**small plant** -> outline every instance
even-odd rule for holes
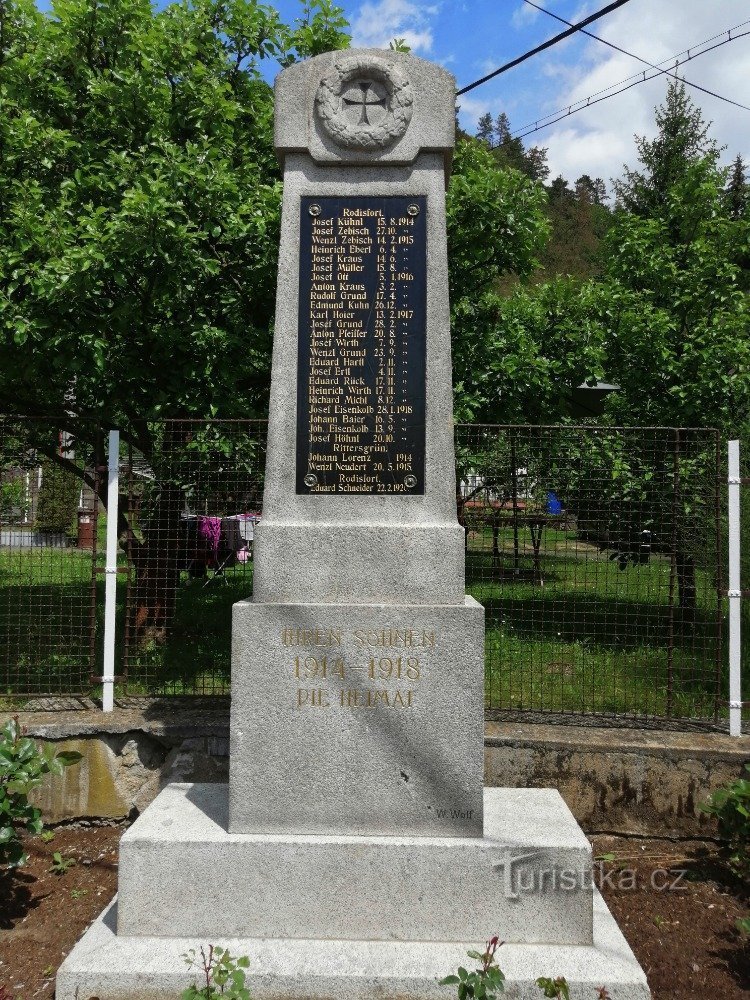
[[[541,977],[536,980],[536,983],[546,998],[552,998],[552,1000],[570,1000],[570,995],[568,983],[564,977],[560,977],[553,979],[545,977]]]
[[[75,859],[71,858],[65,859],[59,851],[53,853],[53,862],[49,870],[51,872],[58,875],[62,875],[63,874],[76,864]]]
[[[74,751],[55,752],[54,746],[47,744],[40,749],[34,741],[23,735],[17,717],[13,717],[0,731],[0,865],[16,867],[24,864],[28,857],[19,838],[19,827],[23,826],[29,833],[40,834],[43,828],[40,810],[29,803],[28,798],[30,792],[40,784],[47,773],[62,775],[64,769],[80,761],[82,755]]]
[[[53,830],[46,829],[41,832],[40,838],[44,843],[48,843],[54,840],[55,834]]]
[[[226,1000],[250,1000],[250,993],[245,984],[246,976],[245,970],[249,967],[249,959],[245,957],[232,958],[228,950],[210,944],[207,955],[202,946],[199,961],[193,948],[182,956],[189,968],[200,969],[204,983],[199,987],[195,982],[181,994],[182,1000],[213,1000],[218,997],[222,997]]]
[[[736,926],[742,933],[746,935],[750,935],[750,917],[745,918],[740,918],[736,920]]]
[[[729,856],[729,865],[736,874],[743,879],[750,877],[750,781],[746,778],[739,778],[727,786],[717,790],[701,808],[704,812],[717,818],[720,835],[728,840]],[[745,771],[750,773],[750,764],[745,764]]]
[[[76,900],[85,896],[89,893],[87,889],[73,889],[69,892],[72,899]]]
[[[452,974],[439,981],[441,985],[457,985],[458,1000],[467,1000],[467,998],[476,998],[476,1000],[496,1000],[497,995],[504,992],[504,975],[497,964],[495,956],[497,949],[502,943],[496,935],[488,941],[484,954],[473,950],[467,953],[469,957],[482,963],[481,968],[471,972],[462,967],[457,970],[457,975]]]

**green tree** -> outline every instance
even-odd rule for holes
[[[0,402],[6,411],[50,414],[76,441],[95,446],[105,428],[120,425],[127,440],[154,464],[159,433],[153,422],[165,415],[245,417],[266,413],[282,185],[273,145],[273,93],[260,74],[260,62],[272,58],[283,64],[349,43],[341,10],[328,0],[307,3],[293,26],[283,24],[275,10],[255,0],[182,0],[157,11],[148,0],[57,0],[50,13],[40,13],[31,0],[3,0],[0,33]],[[153,588],[176,582],[178,531],[156,532],[165,520],[174,522],[185,500],[179,482],[162,481],[151,532],[136,536],[123,515],[119,529],[129,532],[143,598],[139,621],[148,629]],[[41,436],[33,444],[52,461],[82,475]]]
[[[664,209],[670,190],[683,176],[688,165],[700,162],[708,173],[717,166],[720,151],[710,135],[710,124],[704,121],[701,109],[694,105],[683,84],[675,81],[668,84],[664,105],[655,108],[656,137],[652,140],[636,136],[636,141],[641,169],[624,168],[624,178],[613,182],[618,204],[628,212],[644,217],[649,217]]]
[[[544,181],[550,172],[547,163],[547,149],[536,147],[527,150],[521,139],[513,137],[508,116],[504,111],[497,115],[493,126],[491,115],[487,114],[480,120],[480,131],[489,131],[488,145],[492,148],[494,157],[499,166],[514,168],[533,180]],[[482,137],[478,131],[477,138]]]
[[[750,198],[750,189],[746,175],[746,166],[741,155],[738,154],[732,164],[726,188],[726,195],[728,210],[732,218],[737,219],[745,216]]]
[[[575,182],[575,187],[576,197],[580,200],[587,200],[590,204],[603,205],[606,201],[607,194],[605,182],[600,178],[593,179],[587,174],[582,174]]]
[[[147,0],[60,0],[49,17],[24,1],[7,4],[0,78],[4,109],[0,128],[0,399],[25,413],[55,412],[70,426],[69,411],[99,415],[104,424],[128,423],[139,449],[149,454],[148,421],[161,413],[247,415],[265,411],[279,218],[280,186],[272,139],[272,89],[260,78],[259,61],[273,56],[283,63],[347,41],[339,29],[339,12],[326,1],[307,5],[296,27],[286,28],[273,10],[252,0],[182,2],[154,12]]]
[[[536,268],[550,230],[544,214],[545,194],[543,188],[518,171],[498,167],[490,151],[473,138],[462,138],[456,144],[453,172],[447,198],[448,241],[454,377],[454,407],[457,420],[479,419],[487,410],[486,375],[490,364],[499,306],[502,300],[499,291],[501,279],[510,275],[526,279]]]
[[[669,86],[665,105],[656,111],[658,134],[652,142],[639,141],[640,163],[617,188],[621,205],[602,244],[602,259],[607,262],[600,280],[586,281],[573,296],[567,283],[551,283],[529,290],[519,288],[498,317],[497,336],[499,343],[517,323],[516,340],[529,340],[528,357],[540,349],[542,331],[559,366],[548,369],[561,388],[574,385],[572,365],[559,364],[563,352],[592,349],[586,379],[602,378],[621,387],[607,400],[607,418],[611,423],[637,426],[716,427],[728,434],[738,434],[747,424],[750,411],[750,314],[741,270],[750,253],[750,221],[728,211],[725,172],[719,168],[717,150],[698,109],[694,108],[679,85]],[[708,515],[700,522],[691,496],[683,496],[684,505],[677,512],[677,522],[665,516],[653,528],[665,545],[675,543],[680,607],[689,622],[695,611],[695,564],[702,545],[695,543],[698,533],[684,525],[711,522]],[[665,439],[660,457],[654,445],[650,457],[607,454],[608,463],[618,458],[621,482],[625,482],[643,510],[664,508],[655,486],[668,481],[672,458],[671,445]],[[650,464],[663,470],[647,484],[640,472]],[[689,457],[692,468],[708,468],[706,454]],[[569,201],[564,183],[557,183],[556,203]],[[556,338],[567,330],[573,335],[568,345]],[[514,353],[509,351],[511,372],[516,366]],[[502,387],[502,370],[494,381]]]
[[[486,112],[478,119],[476,136],[478,140],[484,143],[491,148],[494,143],[494,125],[492,116],[490,112]]]

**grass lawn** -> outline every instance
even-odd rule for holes
[[[466,569],[468,590],[486,609],[486,706],[496,708],[559,712],[587,712],[703,718],[713,716],[718,644],[717,601],[712,575],[700,569],[696,571],[697,611],[689,621],[669,606],[670,562],[664,555],[652,555],[647,565],[629,565],[622,571],[610,553],[576,539],[575,533],[545,529],[540,557],[543,583],[534,580],[532,550],[528,533],[520,532],[519,573],[515,573],[512,530],[503,528],[498,536],[499,557],[493,558],[490,529],[470,534]]]

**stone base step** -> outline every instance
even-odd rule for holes
[[[452,1000],[456,987],[440,986],[438,980],[461,966],[474,967],[465,951],[482,947],[481,941],[451,943],[433,942],[410,943],[381,941],[221,939],[217,937],[118,937],[116,900],[94,923],[61,966],[57,977],[56,1000],[84,1000],[95,996],[107,1000],[172,1000],[199,977],[188,970],[182,956],[188,951],[210,943],[229,948],[232,955],[249,957],[248,984],[253,1000],[419,1000]],[[612,1000],[649,1000],[650,993],[643,973],[598,891],[594,891],[594,942],[591,946],[506,944],[498,950],[498,962],[506,977],[507,1000],[538,1000],[540,993],[534,981],[541,976],[567,978],[572,998],[593,998],[598,988],[605,985]],[[206,880],[196,873],[195,892],[199,893]],[[486,937],[501,928],[487,926]],[[162,933],[170,932],[166,922]]]
[[[227,832],[227,785],[169,785],[121,839],[118,932],[123,936],[226,937],[424,942],[478,941],[498,932],[507,942],[588,945],[592,940],[591,847],[558,792],[550,789],[484,789],[484,837],[434,837],[268,834],[231,834]]]

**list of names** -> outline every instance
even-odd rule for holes
[[[416,495],[424,493],[426,356],[425,289],[426,249],[426,197],[306,197],[301,199],[301,217],[296,490],[301,494],[393,494]]]

